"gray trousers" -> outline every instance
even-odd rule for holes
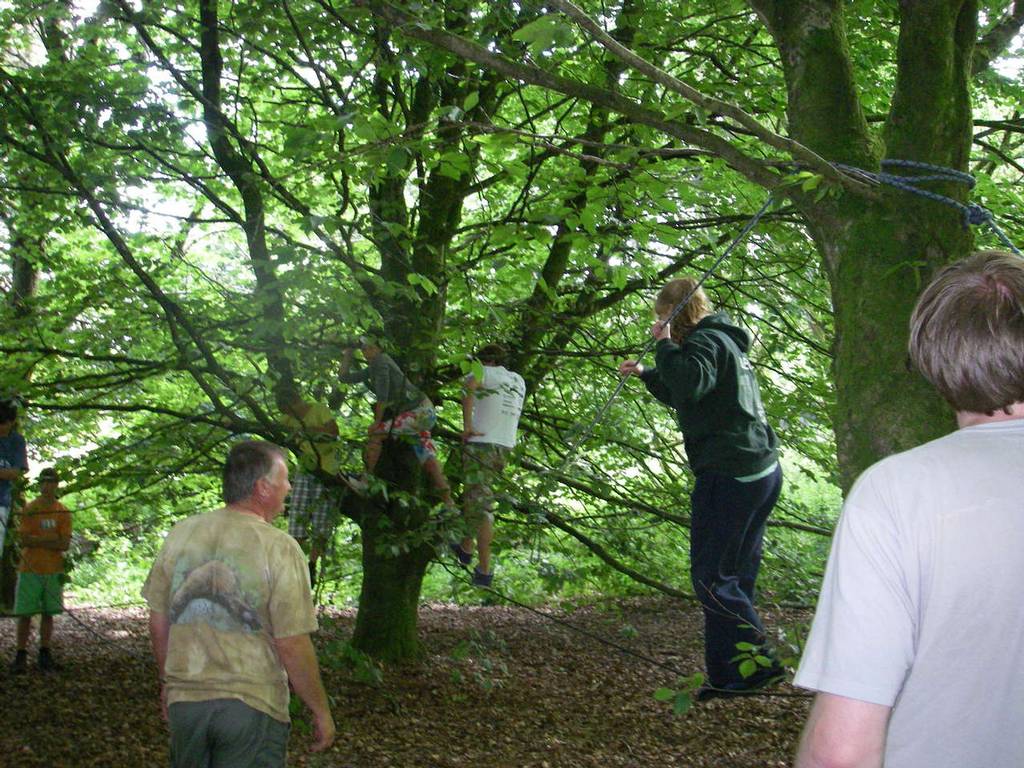
[[[180,702],[169,705],[168,712],[170,732],[170,763],[173,768],[281,768],[285,766],[290,725],[279,721],[236,699],[217,699],[198,702]]]

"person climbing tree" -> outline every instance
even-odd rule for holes
[[[697,701],[730,696],[773,684],[784,672],[767,649],[760,652],[773,661],[744,678],[735,659],[740,642],[762,649],[766,640],[764,628],[754,606],[755,582],[760,562],[765,524],[782,488],[782,474],[778,459],[778,439],[767,422],[754,372],[747,356],[750,340],[746,331],[733,324],[725,312],[713,313],[708,297],[695,279],[685,278],[672,280],[661,289],[654,304],[657,319],[650,331],[656,339],[656,367],[648,369],[636,360],[624,360],[619,367],[621,375],[638,375],[655,398],[675,409],[695,481],[691,497],[691,581],[704,612],[707,683],[696,692]],[[684,302],[683,307],[668,324],[674,309]]]
[[[324,404],[307,402],[295,391],[281,384],[276,392],[278,404],[283,414],[282,424],[294,433],[299,445],[297,457],[298,468],[292,486],[288,508],[288,532],[301,544],[310,539],[308,562],[311,585],[316,586],[318,560],[329,544],[340,517],[340,494],[337,489],[329,487],[316,476],[316,471],[339,477],[341,463],[338,426],[333,415]]]
[[[413,385],[397,364],[380,346],[381,331],[371,331],[359,338],[358,345],[349,345],[344,350],[338,373],[339,380],[344,383],[365,383],[375,397],[374,420],[368,430],[369,436],[365,456],[365,465],[368,473],[372,474],[380,457],[385,439],[395,435],[410,438],[417,458],[446,505],[452,507],[450,488],[443,470],[438,460],[430,431],[436,422],[436,413],[432,401]],[[352,359],[356,346],[360,347],[368,367],[351,372]]]
[[[475,529],[479,562],[473,573],[473,585],[490,587],[493,576],[490,564],[490,547],[493,535],[493,484],[504,468],[509,453],[516,443],[517,428],[526,392],[525,382],[519,374],[505,368],[506,350],[499,344],[488,344],[479,351],[478,358],[483,366],[483,378],[478,380],[472,373],[466,377],[463,401],[463,426],[465,487],[463,506],[466,523]],[[461,563],[468,566],[472,561],[474,537],[468,534],[461,543],[453,543],[452,548]]]

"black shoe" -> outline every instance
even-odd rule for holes
[[[11,668],[13,675],[22,675],[26,674],[28,670],[27,659],[27,650],[18,650],[14,661]]]
[[[788,675],[783,667],[772,666],[760,670],[742,681],[727,683],[719,685],[707,684],[698,688],[694,695],[694,701],[703,702],[718,698],[732,698],[755,694],[760,690],[774,686],[784,681]]]
[[[58,672],[64,668],[54,660],[50,649],[45,647],[39,649],[38,662],[38,668],[44,672]]]
[[[449,547],[461,565],[468,566],[472,561],[472,554],[466,552],[458,542],[450,542]]]
[[[493,580],[493,573],[484,573],[475,567],[472,578],[472,584],[477,587],[490,588]]]

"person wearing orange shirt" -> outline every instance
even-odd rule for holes
[[[72,525],[70,512],[57,498],[59,478],[55,468],[44,468],[40,474],[41,495],[25,506],[21,515],[19,533],[22,550],[15,600],[14,613],[19,617],[17,629],[17,650],[13,668],[14,674],[24,674],[27,670],[27,649],[32,615],[41,615],[38,663],[39,669],[46,672],[59,670],[60,666],[54,661],[51,651],[53,616],[62,612],[64,562],[63,555],[70,545]]]

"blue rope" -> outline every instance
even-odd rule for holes
[[[774,195],[770,194],[760,209],[754,214],[741,231],[707,270],[705,270],[693,288],[673,309],[667,318],[662,322],[666,325],[670,325],[672,321],[685,307],[694,295],[713,272],[758,223],[774,204]],[[564,460],[558,468],[559,472],[564,471],[573,460],[580,445],[589,438],[593,431],[606,414],[612,403],[620,393],[629,377],[629,373],[621,376],[616,388],[587,427],[570,447]],[[637,356],[637,360],[643,358],[658,341],[652,336]]]
[[[881,162],[882,171],[876,173],[838,163],[836,167],[847,173],[923,197],[948,206],[960,211],[965,227],[988,225],[1005,247],[1017,255],[1024,257],[1022,253],[996,223],[992,212],[980,205],[974,203],[966,204],[949,197],[921,187],[920,185],[931,182],[943,182],[961,184],[972,190],[977,182],[972,175],[942,166],[923,162],[898,159],[886,159]],[[885,171],[886,168],[904,169],[919,172],[914,175],[899,175]]]

